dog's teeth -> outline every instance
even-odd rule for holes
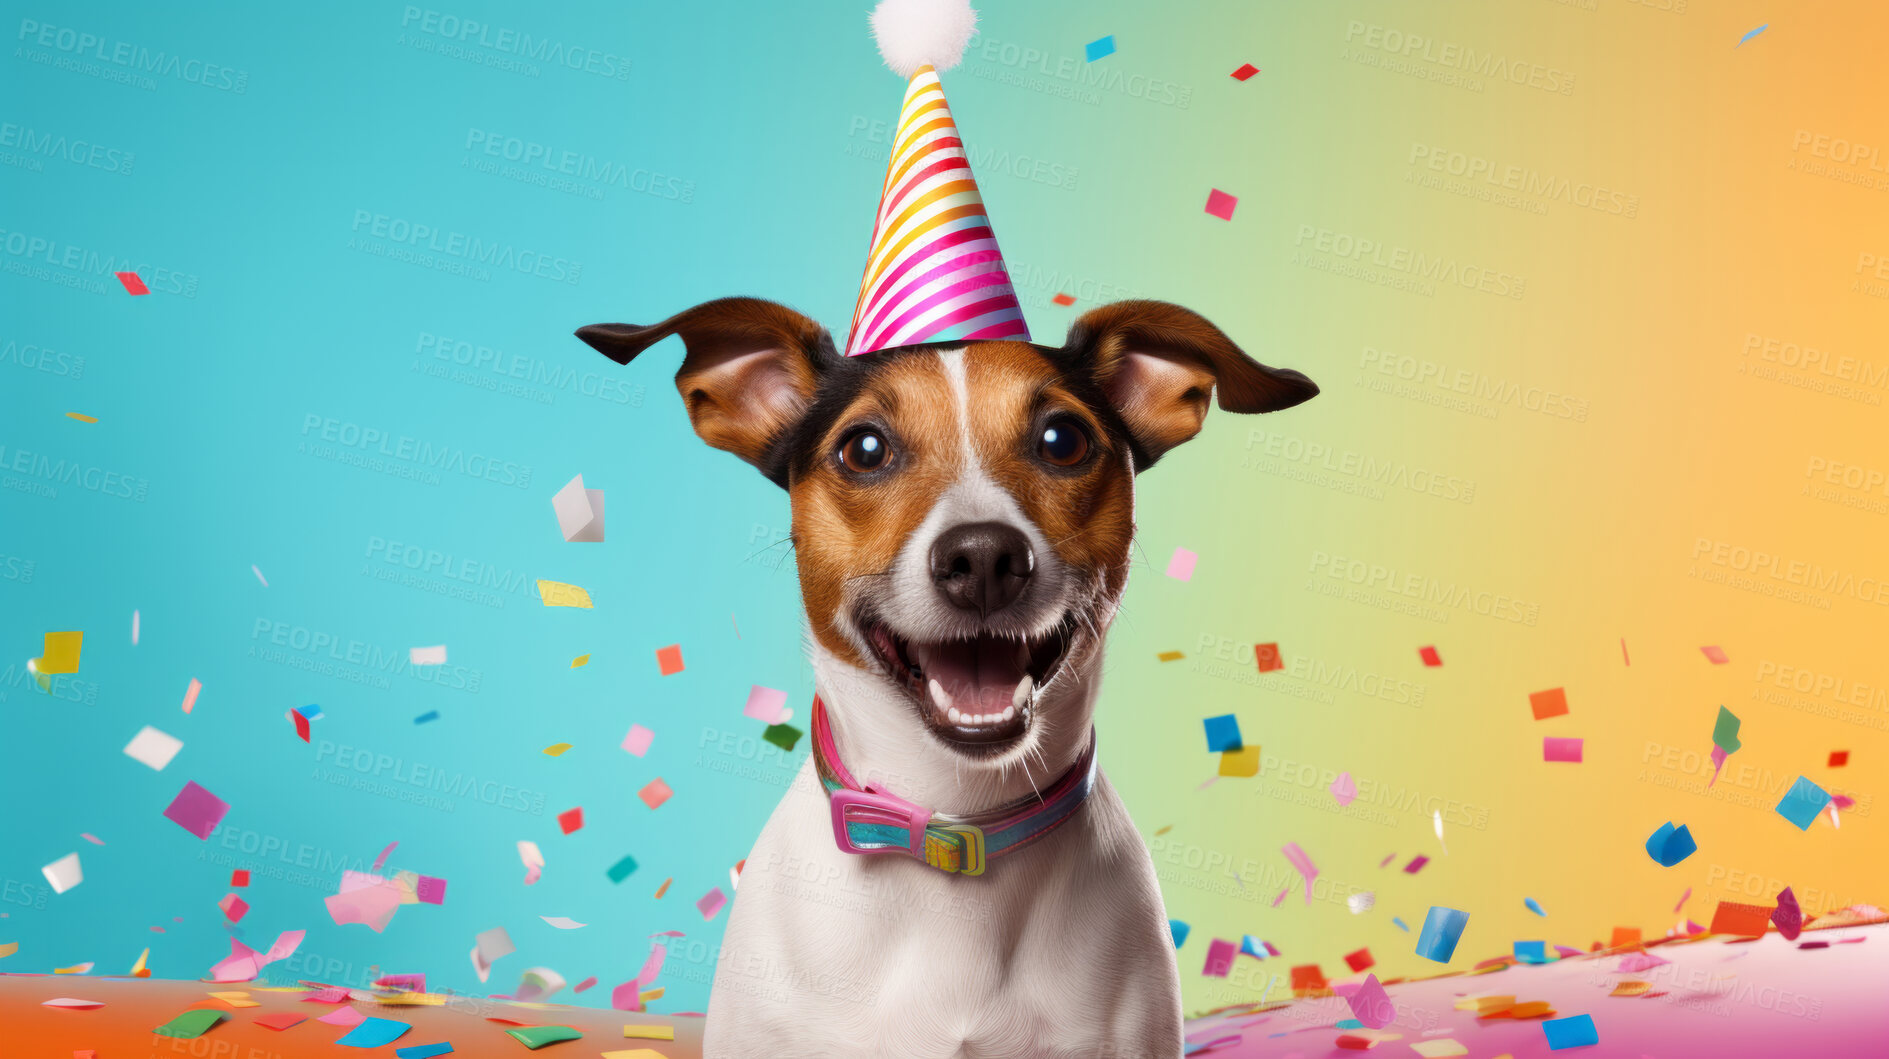
[[[954,705],[953,699],[944,689],[938,680],[934,678],[929,681],[928,688],[933,701],[937,708],[942,711],[950,711]]]
[[[1013,705],[1005,709],[1000,716],[1000,720],[1006,722],[1010,721],[1016,715],[1017,707]]]
[[[1033,679],[1027,672],[1018,684],[1012,696],[1012,709],[1020,708],[1023,704],[1029,700],[1033,686]]]
[[[964,723],[964,715],[955,707],[951,707],[947,712],[948,719],[955,724]]]

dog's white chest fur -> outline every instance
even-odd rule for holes
[[[983,877],[951,876],[902,855],[847,855],[834,842],[827,801],[809,760],[763,831],[746,864],[725,934],[708,1011],[706,1054],[712,1058],[762,1056],[983,1057],[1174,1056],[1181,1037],[1180,997],[1171,939],[1151,863],[1129,817],[1104,776],[1079,812],[1049,837],[993,863]]]

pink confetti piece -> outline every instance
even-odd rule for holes
[[[80,837],[96,845],[103,846],[106,844],[102,840],[89,833],[81,833]]]
[[[1709,662],[1715,665],[1727,664],[1729,659],[1721,647],[1714,645],[1700,647],[1700,649]]]
[[[1191,581],[1197,561],[1197,553],[1182,547],[1177,547],[1173,553],[1165,573],[1167,577],[1182,581]]]
[[[187,688],[182,705],[182,712],[190,714],[193,710],[202,686],[198,679],[192,678]]]
[[[371,870],[376,873],[379,873],[391,853],[398,844],[397,840],[388,844],[379,854],[373,864]]]
[[[1391,853],[1381,860],[1378,866],[1381,869],[1389,865],[1395,859],[1396,853]]]
[[[787,700],[787,693],[783,690],[754,685],[751,689],[744,708],[744,716],[761,721],[770,725],[782,722],[782,712]]]
[[[1202,973],[1203,975],[1224,978],[1228,976],[1239,948],[1232,942],[1216,938],[1210,941]]]
[[[316,1021],[342,1027],[352,1027],[358,1025],[368,1017],[362,1012],[350,1005],[337,1008],[325,1015],[319,1017]]]
[[[1341,807],[1348,807],[1358,794],[1357,785],[1348,771],[1340,773],[1330,788],[1330,792]]]
[[[269,587],[268,582],[257,565],[252,564],[252,572],[265,588]]]
[[[1218,189],[1211,189],[1205,208],[1205,212],[1220,219],[1230,221],[1232,217],[1238,201],[1237,197],[1224,192]]]
[[[1280,890],[1280,892],[1271,903],[1271,907],[1275,908],[1279,906],[1290,892],[1290,887]]]
[[[1583,762],[1583,738],[1545,737],[1543,745],[1543,760],[1547,762],[1558,762],[1579,763]]]
[[[651,810],[657,809],[673,796],[673,792],[663,779],[658,777],[645,786],[639,791],[638,796]]]
[[[1682,895],[1678,902],[1673,909],[1674,914],[1679,913],[1689,899],[1692,893],[1692,888],[1688,887]]]
[[[1369,974],[1362,984],[1356,985],[1345,997],[1354,1016],[1367,1028],[1378,1029],[1388,1025],[1395,1019],[1396,1011],[1393,1003],[1374,974]]]
[[[1402,870],[1408,874],[1416,874],[1429,862],[1429,858],[1425,855],[1420,854],[1414,857]]]
[[[1301,847],[1295,842],[1289,842],[1283,848],[1284,854],[1303,878],[1305,903],[1309,905],[1312,899],[1314,881],[1319,873],[1318,869]]]
[[[573,989],[574,993],[582,993],[594,986],[597,982],[596,976],[589,976],[579,983]]]
[[[1625,640],[1621,637],[1620,642],[1623,658],[1623,663],[1630,667],[1630,658]]]
[[[281,932],[266,952],[257,952],[235,938],[230,939],[232,952],[230,956],[211,967],[211,980],[215,982],[249,981],[258,978],[263,967],[292,955],[302,942],[306,931]]]
[[[712,920],[726,904],[726,898],[719,887],[714,887],[695,903],[705,920]]]
[[[541,871],[546,862],[537,844],[528,840],[521,840],[516,844],[520,858],[527,870],[524,880],[524,885],[533,885],[541,876]]]
[[[103,1007],[105,1002],[86,999],[63,997],[59,997],[43,1001],[42,1006],[79,1010],[89,1010]]]
[[[1727,751],[1722,747],[1714,745],[1711,756],[1714,767],[1713,775],[1708,784],[1708,788],[1713,786],[1728,755]]]
[[[230,805],[193,781],[188,781],[162,814],[199,839],[207,839],[228,811]]]
[[[442,878],[418,875],[415,891],[418,902],[436,905],[443,905],[447,885],[447,881]]]
[[[250,905],[234,893],[230,893],[218,901],[218,905],[230,922],[240,922],[246,915]]]
[[[643,757],[647,752],[653,740],[653,731],[638,724],[633,724],[621,744],[621,748],[634,756]]]
[[[149,289],[135,271],[123,271],[114,273],[127,292],[133,296],[141,296],[150,294]]]

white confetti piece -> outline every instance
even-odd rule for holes
[[[183,746],[183,741],[149,725],[141,729],[125,747],[123,751],[126,755],[155,770],[163,770],[171,761]]]

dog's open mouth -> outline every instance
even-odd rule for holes
[[[1052,680],[1071,649],[1077,625],[1071,614],[1046,634],[1034,637],[982,634],[970,638],[933,642],[908,641],[875,619],[862,622],[878,660],[911,695],[921,717],[940,736],[953,742],[994,750],[1018,740],[1028,730],[1036,691]]]

